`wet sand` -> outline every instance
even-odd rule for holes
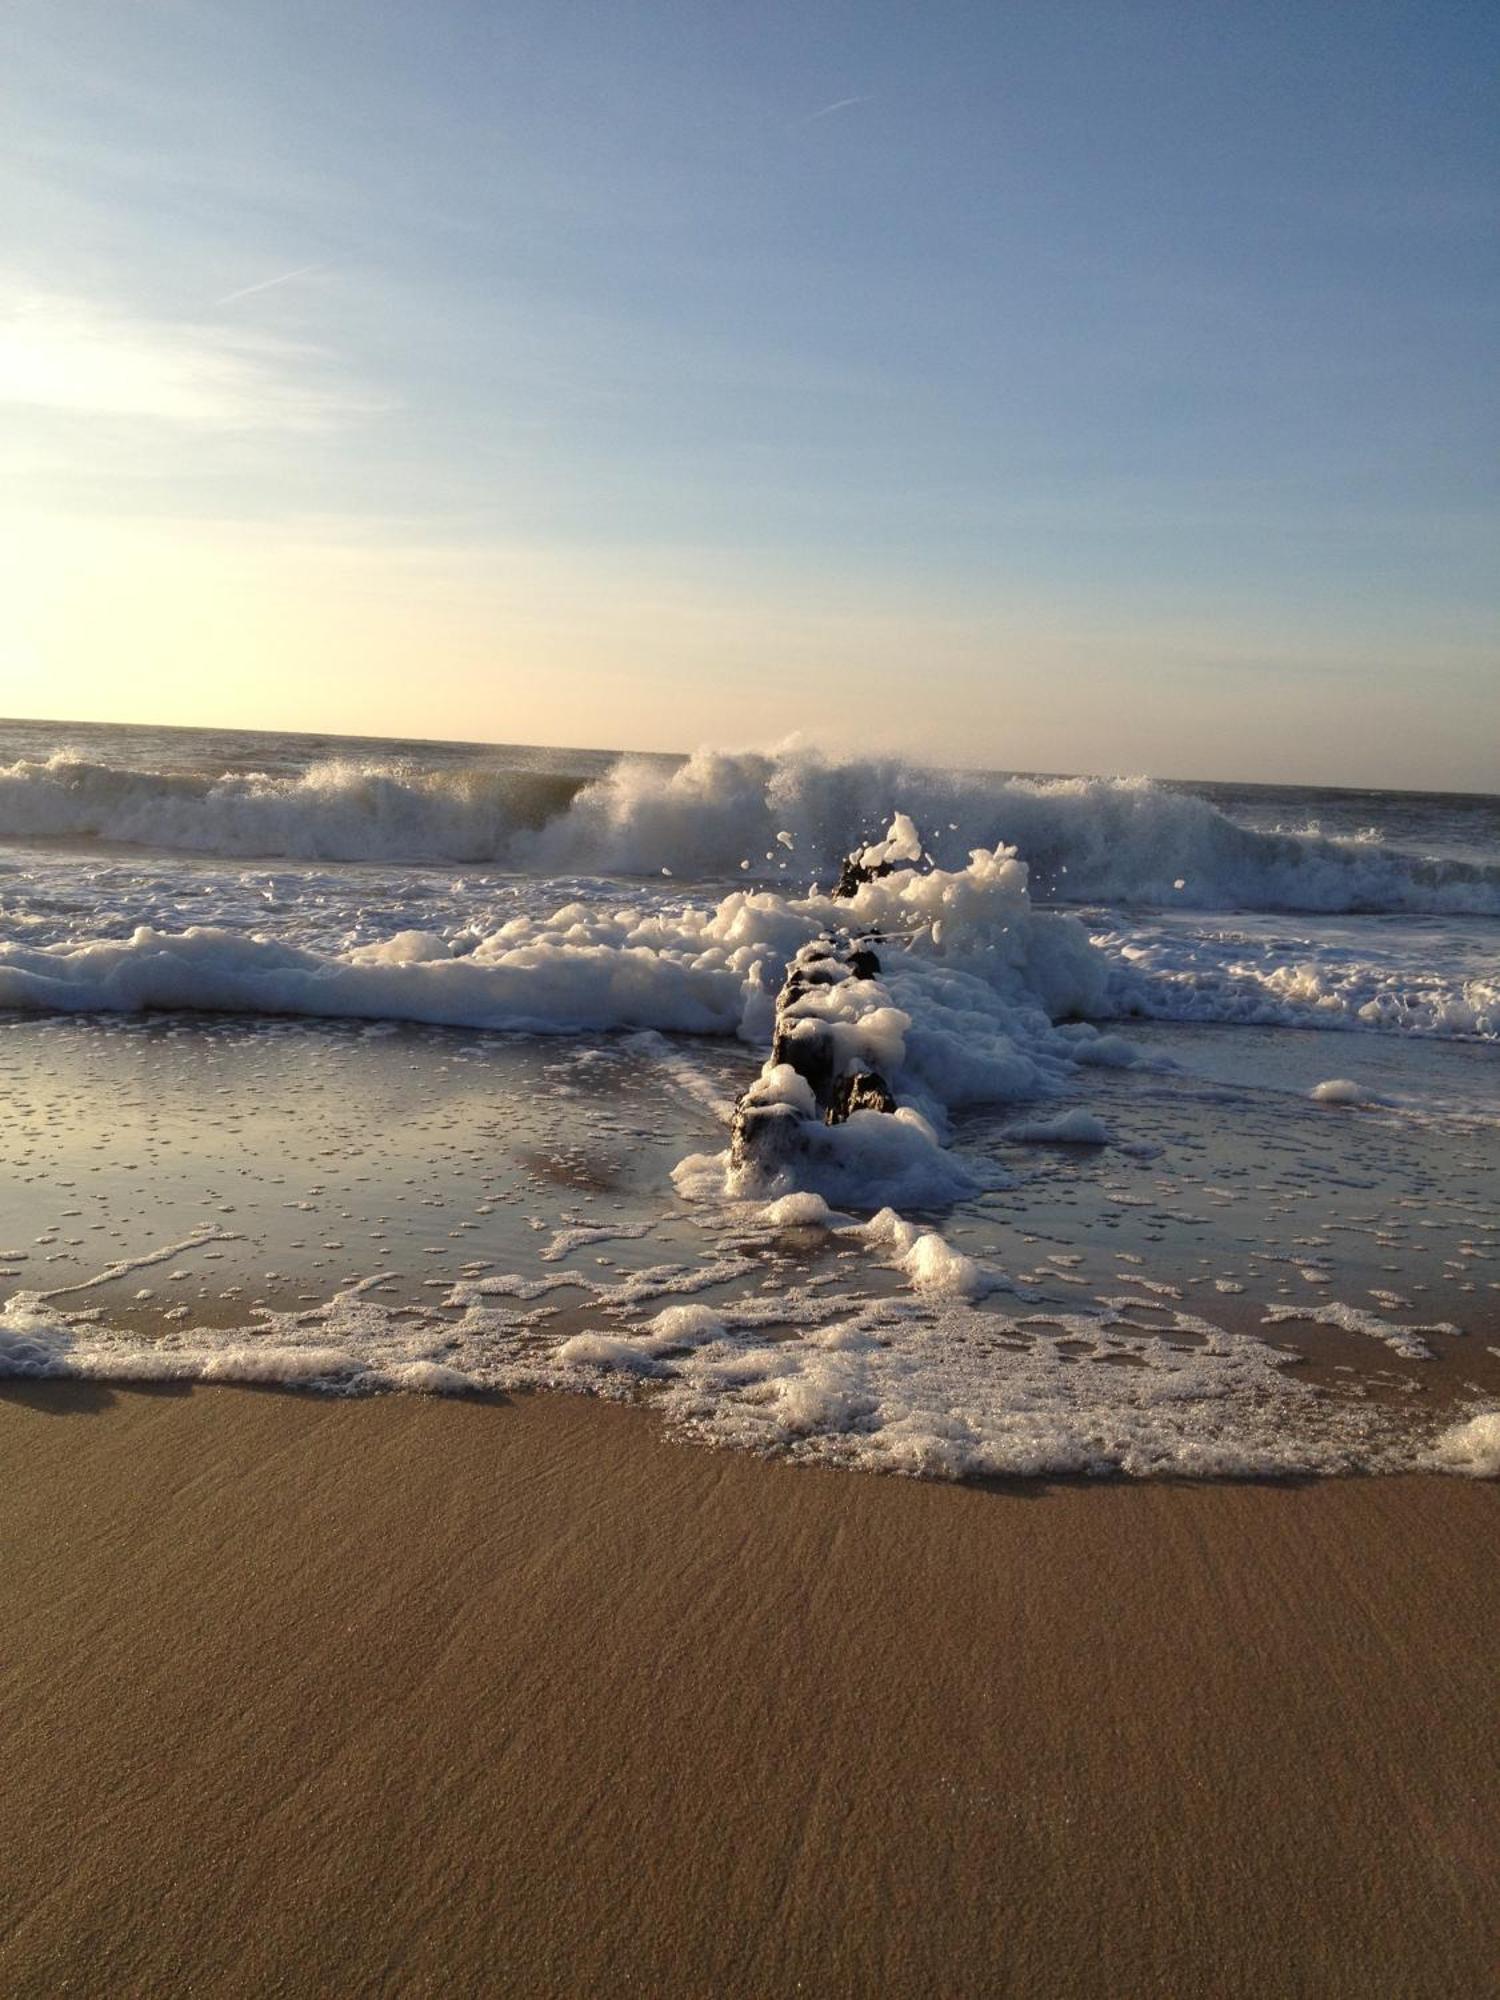
[[[0,1793],[0,1989],[11,1995],[231,1994],[1442,1995],[1488,1991],[1500,1953],[1498,1486],[1433,1479],[1210,1486],[956,1488],[771,1464],[666,1441],[646,1413],[560,1396],[489,1405],[388,1397],[354,1403],[242,1389],[119,1391],[95,1384],[7,1384],[0,1399],[6,1494],[2,1590],[7,1775]]]

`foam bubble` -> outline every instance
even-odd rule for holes
[[[1319,1082],[1308,1094],[1313,1100],[1324,1104],[1364,1108],[1379,1107],[1387,1101],[1359,1082],[1346,1078],[1335,1078]]]
[[[1110,1144],[1110,1133],[1103,1121],[1093,1114],[1078,1108],[1073,1108],[1052,1118],[1027,1120],[1008,1128],[1006,1137],[1026,1143],[1102,1146]]]
[[[1432,1447],[1431,1460],[1435,1469],[1461,1473],[1476,1478],[1500,1478],[1500,1410],[1484,1410],[1442,1432]]]
[[[805,1191],[784,1196],[767,1204],[762,1211],[762,1217],[768,1226],[778,1229],[813,1226],[826,1227],[831,1219],[831,1212],[826,1201],[815,1192]]]

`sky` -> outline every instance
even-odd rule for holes
[[[990,767],[1500,790],[1500,12],[1488,0],[969,4],[584,4],[556,0],[6,0],[0,34],[0,714],[663,749],[808,740]]]

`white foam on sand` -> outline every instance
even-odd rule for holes
[[[1300,1376],[1293,1355],[1250,1334],[1226,1331],[1162,1297],[1122,1297],[1077,1314],[975,1303],[1003,1283],[940,1237],[890,1212],[836,1229],[908,1277],[910,1291],[881,1299],[810,1283],[745,1293],[743,1257],[656,1267],[607,1280],[564,1271],[535,1283],[508,1276],[461,1279],[428,1306],[408,1304],[380,1271],[298,1310],[253,1309],[243,1324],[215,1329],[170,1316],[149,1332],[112,1326],[106,1309],[32,1291],[15,1293],[0,1310],[0,1375],[36,1378],[276,1383],[343,1395],[386,1390],[452,1394],[535,1387],[627,1396],[645,1392],[669,1424],[702,1441],[923,1477],[1099,1475],[1221,1477],[1431,1469],[1484,1477],[1500,1473],[1500,1411],[1478,1410],[1456,1424],[1324,1390]],[[1337,1304],[1315,1316],[1386,1340],[1408,1359],[1431,1353],[1424,1340]],[[583,1328],[553,1332],[553,1307],[528,1301],[565,1285],[584,1295]],[[834,1219],[801,1194],[759,1218],[766,1230]],[[157,1255],[186,1255],[215,1238],[204,1231]],[[703,1303],[694,1292],[731,1292]],[[1307,1316],[1276,1309],[1271,1321]]]
[[[1405,1358],[1423,1360],[1432,1359],[1432,1350],[1424,1336],[1459,1337],[1462,1330],[1447,1321],[1408,1328],[1365,1309],[1336,1301],[1320,1301],[1292,1306],[1271,1306],[1265,1311],[1264,1322],[1270,1326],[1298,1320],[1327,1325],[1380,1341]]]
[[[1144,1330],[1123,1314],[1010,1317],[959,1301],[853,1303],[794,1338],[767,1339],[759,1323],[739,1324],[733,1309],[705,1316],[686,1339],[664,1342],[657,1331],[564,1343],[556,1357],[609,1391],[613,1382],[650,1378],[654,1408],[699,1440],[861,1468],[943,1478],[1087,1475],[1249,1477],[1407,1469],[1440,1462],[1389,1413],[1325,1395],[1299,1378],[1284,1352],[1181,1312],[1162,1309],[1167,1325]],[[1475,1448],[1455,1443],[1441,1462],[1445,1470],[1474,1471],[1486,1438],[1476,1433]]]
[[[1477,1478],[1500,1478],[1500,1408],[1480,1411],[1444,1431],[1433,1444],[1429,1460],[1432,1469],[1458,1473]]]

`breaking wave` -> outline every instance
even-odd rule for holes
[[[330,760],[296,774],[157,772],[86,761],[62,752],[43,760],[22,760],[0,768],[0,839],[93,841],[222,858],[278,857],[335,862],[489,863],[505,858],[518,836],[564,813],[586,779],[579,775],[481,769],[426,770],[395,764]]]
[[[701,751],[682,763],[624,756],[603,775],[330,761],[293,775],[138,771],[61,755],[0,767],[0,839],[116,843],[203,856],[426,864],[484,864],[531,873],[572,872],[806,884],[828,878],[844,855],[900,810],[912,815],[934,860],[959,867],[973,848],[1013,847],[1028,864],[1034,894],[1049,900],[1202,909],[1500,915],[1500,867],[1479,861],[1427,856],[1373,841],[1248,828],[1203,798],[1140,779],[995,777],[924,769],[893,760],[832,761],[800,749],[765,753]]]

